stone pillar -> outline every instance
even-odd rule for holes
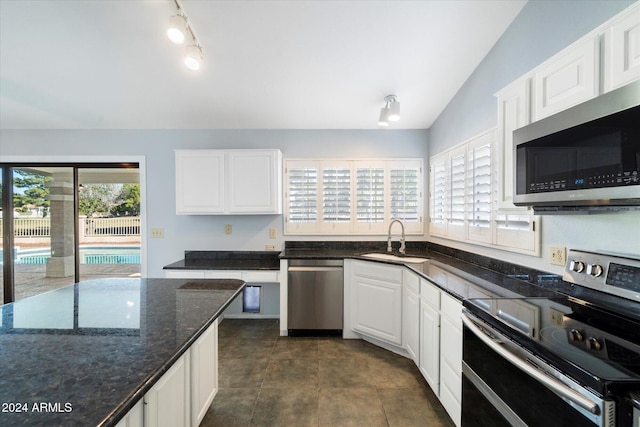
[[[74,195],[72,179],[69,180],[68,174],[60,174],[64,176],[56,176],[54,173],[54,180],[50,181],[47,185],[50,191],[49,199],[50,201],[50,225],[51,247],[51,257],[47,260],[46,269],[46,277],[55,278],[66,277],[73,276],[75,271],[74,254],[75,241],[74,240]]]

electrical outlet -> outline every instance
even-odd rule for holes
[[[164,238],[164,229],[162,228],[151,228],[150,231],[150,237],[153,238]]]
[[[566,247],[558,246],[550,246],[550,260],[551,264],[564,266],[566,263]]]
[[[563,313],[559,311],[552,308],[550,308],[551,319],[551,323],[556,326],[562,327],[563,325]]]
[[[224,230],[225,234],[229,235],[232,234],[232,225],[230,224],[226,224]]]
[[[275,245],[271,244],[266,244],[265,246],[265,250],[268,251],[275,251]]]
[[[272,239],[276,239],[277,237],[277,232],[275,228],[270,228],[269,231],[269,238]]]

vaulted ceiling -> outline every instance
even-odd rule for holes
[[[325,1],[282,1],[262,0],[244,1],[184,0],[180,1],[205,52],[203,67],[195,73],[182,65],[183,48],[171,43],[165,35],[169,17],[177,11],[173,0],[0,0],[0,129],[378,129],[377,118],[385,95],[396,94],[401,104],[401,120],[391,126],[397,129],[424,129],[430,126],[524,6],[525,0]]]

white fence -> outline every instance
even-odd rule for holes
[[[80,238],[87,237],[104,237],[127,236],[140,236],[140,217],[93,218],[79,217],[79,227],[81,235]],[[50,218],[21,218],[19,217],[14,219],[14,236],[17,238],[35,238],[50,237]],[[2,224],[0,221],[0,236],[2,229]]]

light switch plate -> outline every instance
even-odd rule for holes
[[[272,239],[276,239],[277,237],[277,232],[275,228],[270,228],[269,231],[269,238]]]
[[[151,228],[150,231],[150,237],[153,238],[164,238],[164,229],[162,228]]]

